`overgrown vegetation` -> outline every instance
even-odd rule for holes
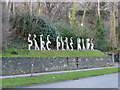
[[[46,41],[47,34],[48,35],[50,35],[50,41],[51,39],[53,46],[56,42],[55,43],[56,39],[56,38],[59,34],[56,28],[52,23],[53,22],[51,22],[44,16],[39,16],[33,13],[34,14],[30,14],[30,12],[17,12],[13,15],[11,15],[10,20],[9,20],[11,24],[13,31],[12,37],[15,39],[18,39],[18,41],[21,40],[27,40],[28,34],[34,35],[34,34],[38,37],[41,35],[44,35],[43,40]],[[39,38],[36,38],[38,40],[39,42]]]
[[[66,73],[52,74],[38,75],[39,76],[29,77],[22,77],[10,78],[2,79],[2,87],[5,88],[19,86],[27,85],[38,84],[52,82],[60,81],[65,80],[74,79],[87,77],[100,75],[112,73],[120,72],[120,68],[108,68],[104,69],[92,70],[84,71],[70,72]]]
[[[105,39],[105,30],[102,24],[101,25],[101,20],[99,15],[97,18],[96,31],[96,48],[99,50],[103,51],[108,50],[109,47]]]
[[[113,49],[117,49],[119,45],[117,45],[119,38],[119,33],[117,33],[116,28],[118,22],[116,22],[117,16],[116,12],[117,13],[115,9],[120,9],[118,4],[118,8],[116,3],[114,3],[98,2],[98,4],[88,3],[90,2],[82,3],[77,3],[76,0],[72,3],[56,2],[48,2],[42,3],[38,0],[36,4],[32,2],[28,3],[29,2],[24,1],[23,6],[12,2],[10,4],[9,0],[6,5],[8,4],[6,12],[8,9],[8,15],[10,14],[9,24],[11,25],[10,31],[11,35],[11,37],[7,37],[9,36],[9,30],[8,28],[2,31],[8,30],[6,31],[8,35],[4,32],[6,39],[5,43],[3,45],[3,50],[13,47],[16,48],[20,48],[18,47],[25,49],[28,43],[27,40],[28,34],[36,34],[38,38],[37,39],[39,45],[39,35],[42,34],[44,35],[43,40],[46,41],[46,37],[49,33],[50,37],[51,42],[52,40],[52,44],[50,47],[55,50],[55,43],[56,36],[61,35],[59,36],[65,37],[69,37],[67,38],[73,37],[73,42],[75,43],[74,47],[76,48],[76,41],[75,41],[77,37],[82,38],[90,38],[94,39],[94,43],[96,47],[96,49],[103,51],[107,51]],[[104,25],[101,24],[106,22],[111,24],[109,25],[106,24]],[[100,17],[95,18],[96,15]],[[8,21],[9,15],[7,19]],[[110,5],[111,7],[108,6]],[[107,29],[110,28],[109,30]],[[106,32],[107,34],[104,33]]]

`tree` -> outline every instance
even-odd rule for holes
[[[96,31],[96,39],[97,45],[96,43],[96,48],[102,51],[107,50],[108,44],[107,46],[107,41],[106,43],[104,36],[105,38],[105,33],[104,35],[105,31],[105,30],[102,24],[101,23],[100,13],[100,9],[99,0],[98,1],[98,14],[97,18]]]
[[[38,13],[39,15],[41,11],[40,6],[40,0],[38,0],[38,6],[37,4],[38,8]]]
[[[2,22],[1,21],[2,25],[2,31],[1,35],[3,36],[1,36],[2,42],[2,46],[3,50],[7,49],[7,45],[9,40],[8,35],[9,37],[9,25],[8,21],[9,17],[8,6],[7,8],[8,4],[4,2],[3,2],[1,3],[0,4],[3,4],[1,5],[2,11],[2,20],[1,18]]]
[[[115,9],[116,9],[115,4],[116,3],[112,2],[110,4],[110,12],[111,10],[110,15],[110,25],[111,23],[110,28],[110,41],[111,45],[113,48],[117,48],[117,41],[116,28],[116,16],[115,12],[116,14]]]
[[[75,16],[76,10],[76,2],[75,0],[72,6],[72,13],[69,13],[70,23],[71,27],[73,28],[75,24],[76,20]]]
[[[118,47],[120,50],[120,0],[118,3],[118,27],[119,25],[118,30]]]
[[[101,25],[101,20],[99,14],[97,18],[96,31],[96,41],[97,45],[96,43],[96,48],[102,51],[103,51],[108,49],[108,46],[107,41],[106,43],[104,36],[105,38],[105,33],[104,35],[105,30],[102,24]]]
[[[89,3],[90,2],[86,3],[84,10],[84,14],[83,14],[81,26],[83,26],[84,25],[84,21],[86,13],[87,8],[89,4]]]
[[[42,10],[41,12],[43,16],[44,15],[48,17],[52,22],[54,22],[64,19],[65,20],[66,19],[66,15],[67,7],[69,8],[71,5],[71,3],[67,2],[43,2],[45,3],[41,2],[41,6]]]

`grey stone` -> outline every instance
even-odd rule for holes
[[[12,75],[27,74],[31,73],[32,64],[32,62],[34,66],[33,67],[33,73],[47,72],[54,71],[72,70],[74,70],[86,68],[92,68],[101,67],[105,67],[113,65],[113,61],[111,57],[31,57],[33,58],[27,57],[23,58],[21,57],[13,57],[9,58],[3,57],[1,61],[0,59],[0,63],[2,63],[2,75],[6,76],[7,75]],[[0,74],[1,76],[1,72]]]

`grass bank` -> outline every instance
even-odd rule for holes
[[[2,54],[2,57],[101,57],[108,56],[106,55],[102,52],[98,50],[79,50],[81,51],[73,50],[74,51],[67,50],[69,51],[63,50],[32,50],[30,51],[22,49],[10,49],[6,51],[0,54]],[[14,51],[18,52],[18,55],[13,54],[10,52],[13,52]]]
[[[37,84],[40,83],[38,84],[43,83],[45,83],[59,81],[73,79],[86,77],[93,76],[101,75],[106,74],[118,72],[120,72],[120,67],[119,69],[117,68],[108,68],[104,69],[92,70],[85,71],[81,71],[73,72],[64,73],[52,74],[40,75],[32,77],[22,77],[10,78],[2,79],[2,87],[5,88],[18,86],[27,85]]]

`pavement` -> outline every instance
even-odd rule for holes
[[[94,68],[84,69],[76,70],[62,71],[49,72],[39,73],[33,73],[34,76],[39,75],[48,74],[61,73],[74,72],[80,71],[93,70],[102,69],[109,68],[118,67],[118,65],[115,65],[110,67],[106,67]],[[3,78],[9,78],[22,77],[27,77],[32,75],[30,74],[22,74],[20,75],[16,75],[4,76],[0,76],[1,80]]]
[[[60,81],[51,83],[39,84],[34,85],[20,86],[14,88],[118,88],[118,83],[120,80],[120,78],[118,81],[118,73],[113,73],[115,74],[107,74],[98,76],[94,76],[85,78],[76,79],[72,80]]]

